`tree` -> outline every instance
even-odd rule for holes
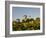
[[[29,21],[29,18],[25,21],[29,23],[30,19]]]
[[[32,19],[31,17],[30,21],[34,21],[33,17]]]
[[[25,22],[24,18],[22,21],[23,22]]]
[[[35,19],[38,21],[40,21],[40,18],[38,17]]]
[[[20,19],[16,19],[17,22],[20,22]]]
[[[40,17],[39,19],[37,16],[36,21],[37,24],[40,23]]]
[[[24,15],[25,19],[27,18],[27,15]]]
[[[26,22],[27,18],[27,15],[22,16],[25,17],[25,18],[21,21]]]
[[[31,18],[31,16],[28,17]]]

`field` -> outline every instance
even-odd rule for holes
[[[34,18],[36,19],[32,18],[27,18],[26,14],[24,20],[23,18],[21,23],[20,20],[20,19],[13,20],[12,23],[12,27],[13,31],[19,31],[30,30],[40,30],[40,18],[38,17]]]

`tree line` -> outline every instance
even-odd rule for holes
[[[25,18],[21,20],[23,21],[21,22],[20,23],[20,19],[15,19],[17,20],[12,21],[12,25],[13,31],[19,31],[30,30],[40,30],[40,18],[39,17],[35,18],[37,19],[31,18],[31,15],[30,18],[27,18],[27,15],[24,15]]]

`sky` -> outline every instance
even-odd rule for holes
[[[12,20],[14,20],[18,18],[20,19],[21,18],[25,15],[30,16],[33,18],[40,17],[40,8],[36,8],[26,7],[13,7],[12,10]]]

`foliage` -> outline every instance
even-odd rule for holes
[[[19,21],[16,21],[16,20],[12,22],[12,27],[13,25],[12,29],[13,27],[13,31],[18,31],[29,30],[40,30],[40,18],[38,16],[36,19],[30,18],[31,19],[27,18],[27,16],[25,14],[26,22],[25,19],[22,19],[22,22],[20,22],[20,19],[16,19]]]

